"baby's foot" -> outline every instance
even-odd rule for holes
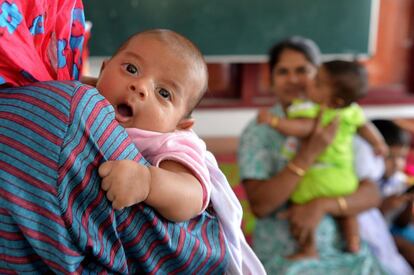
[[[300,260],[313,258],[315,259],[319,258],[319,255],[316,249],[317,248],[305,248],[298,252],[292,254],[286,257],[287,259],[292,260]]]
[[[357,253],[360,249],[360,240],[359,236],[355,235],[354,236],[350,236],[347,241],[347,248],[348,252],[353,253]]]

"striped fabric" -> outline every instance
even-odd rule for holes
[[[142,204],[120,211],[114,212],[100,188],[100,180],[96,169],[102,161],[110,159],[134,159],[142,163],[146,163],[122,129],[114,120],[113,108],[94,89],[76,82],[40,82],[26,87],[0,90],[0,274],[28,273],[33,274],[103,273],[196,274],[222,274],[227,262],[225,244],[217,219],[207,212],[188,222],[176,224],[165,220],[150,208]]]

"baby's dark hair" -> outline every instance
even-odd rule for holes
[[[208,88],[208,72],[207,65],[203,56],[199,48],[191,41],[187,38],[180,34],[174,31],[166,29],[152,29],[133,34],[119,47],[113,56],[117,55],[121,51],[126,47],[131,40],[138,36],[147,35],[153,35],[157,38],[169,44],[168,45],[174,49],[176,53],[184,58],[189,58],[194,61],[193,68],[195,70],[199,70],[204,76],[205,80],[203,85],[200,91],[194,91],[198,94],[190,99],[192,100],[189,103],[187,112],[185,117],[190,117],[192,112],[197,106],[200,102],[206,92]]]
[[[321,54],[319,48],[314,41],[300,36],[292,36],[281,41],[277,43],[270,49],[269,54],[269,63],[270,73],[273,74],[274,67],[279,61],[281,55],[284,50],[288,49],[296,51],[302,53],[309,62],[315,66],[319,66],[321,61],[320,58]]]
[[[363,65],[355,61],[334,60],[332,61],[323,62],[322,66],[328,74],[331,81],[332,88],[334,89],[334,100],[339,99],[339,107],[343,107],[347,106],[361,98],[366,95],[368,87],[368,78],[367,71]]]
[[[383,136],[385,141],[388,146],[409,146],[411,142],[411,136],[409,132],[403,129],[393,122],[389,120],[385,120],[380,119],[376,120],[373,120],[372,122]]]

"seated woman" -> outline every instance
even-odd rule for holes
[[[337,120],[325,128],[321,128],[318,123],[312,135],[302,143],[296,155],[296,141],[286,137],[267,126],[258,125],[255,118],[244,131],[241,137],[239,151],[239,160],[241,175],[253,213],[258,217],[254,234],[254,249],[269,274],[380,274],[384,271],[363,242],[360,251],[355,254],[344,253],[337,227],[333,219],[325,214],[337,217],[352,215],[379,204],[379,193],[371,181],[363,180],[355,193],[340,200],[336,198],[324,198],[316,199],[302,205],[289,206],[288,200],[298,183],[304,171],[311,166],[316,158],[332,140],[337,126]],[[270,110],[275,116],[285,117],[286,109],[294,99],[305,97],[306,93],[312,82],[319,64],[319,50],[313,42],[299,37],[294,37],[275,45],[271,50],[269,62],[274,90],[278,103]],[[317,246],[320,252],[319,259],[295,261],[288,260],[284,257],[295,252],[295,239],[306,241],[315,234]],[[294,167],[286,166],[287,160],[293,156]]]
[[[58,1],[40,0],[0,1],[0,19],[6,16],[7,20],[0,20],[0,29],[3,33],[0,42],[0,79],[3,87],[0,92],[0,274],[19,273],[41,274],[52,273],[65,274],[74,273],[167,274],[171,273],[222,274],[226,268],[228,255],[220,225],[214,213],[207,210],[187,222],[175,223],[167,221],[144,203],[115,212],[100,187],[101,179],[98,175],[98,167],[105,160],[130,159],[148,164],[131,142],[124,129],[115,122],[113,108],[95,89],[69,79],[76,79],[81,63],[80,56],[82,31],[83,13],[81,1],[68,0]],[[4,88],[21,85],[27,85],[22,87]],[[36,80],[60,80],[38,82]]]

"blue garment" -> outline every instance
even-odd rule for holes
[[[404,227],[393,226],[391,229],[391,233],[395,235],[400,236],[405,239],[414,244],[414,224],[410,224]]]
[[[77,273],[138,273],[161,274],[173,273],[218,274],[223,273],[227,263],[226,247],[218,221],[214,214],[206,212],[187,222],[175,223],[165,220],[144,203],[119,211],[114,211],[101,188],[97,168],[104,160],[131,159],[147,164],[125,132],[114,119],[114,109],[95,89],[77,82],[39,82],[27,87],[0,90],[0,273],[43,274],[52,272],[60,274]]]

